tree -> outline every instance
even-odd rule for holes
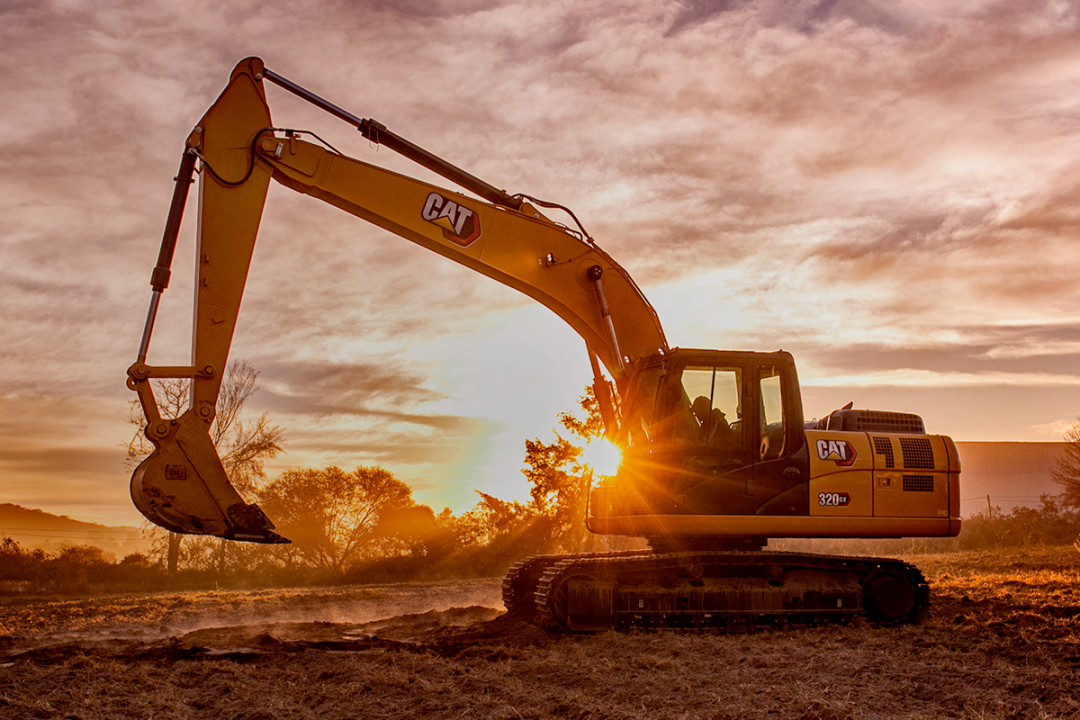
[[[540,439],[526,440],[525,468],[522,472],[532,485],[530,492],[532,510],[548,522],[533,524],[538,530],[543,528],[546,532],[544,551],[574,552],[582,550],[588,543],[590,535],[585,524],[585,511],[589,486],[593,479],[593,472],[583,461],[584,445],[601,438],[604,429],[599,407],[592,389],[587,386],[584,395],[579,398],[579,404],[586,416],[582,419],[569,412],[560,413],[559,418],[560,425],[582,442],[576,444],[565,438],[556,430],[554,443],[544,443]]]
[[[269,424],[266,412],[255,420],[246,424],[241,418],[243,407],[258,388],[255,384],[259,373],[245,360],[231,363],[222,384],[217,403],[215,420],[211,428],[211,437],[219,453],[229,479],[242,495],[254,492],[258,484],[266,479],[264,468],[265,461],[274,458],[283,451],[284,429],[279,426]]]
[[[251,493],[259,481],[265,479],[264,462],[283,452],[284,428],[269,424],[266,412],[253,422],[245,423],[241,418],[246,401],[259,389],[255,384],[259,374],[246,360],[234,360],[228,367],[219,393],[215,419],[210,430],[210,436],[231,481],[241,494]],[[182,377],[155,381],[155,395],[163,419],[175,419],[187,408],[190,382]],[[154,450],[144,434],[145,420],[138,399],[130,402],[129,422],[138,429],[126,446],[126,465],[130,471]]]
[[[255,383],[259,374],[246,360],[234,360],[227,369],[218,397],[215,419],[210,430],[210,436],[218,452],[230,481],[242,495],[251,495],[265,478],[264,463],[283,452],[284,429],[269,423],[266,412],[250,423],[243,422],[242,412],[246,402],[258,389]],[[188,379],[173,378],[155,381],[155,394],[161,415],[164,419],[176,419],[187,408],[190,392]],[[210,538],[191,536],[186,554],[186,566],[209,570],[225,556],[224,546]],[[139,402],[136,398],[130,404],[129,421],[139,429],[127,444],[126,465],[130,471],[154,449],[143,433],[145,421]],[[165,534],[151,528],[153,548],[169,556],[169,571],[175,571],[179,561],[181,535],[174,533]]]
[[[30,551],[24,550],[16,541],[8,537],[0,541],[0,581],[36,581],[41,579],[41,568],[46,559],[46,553],[41,548]]]
[[[545,443],[538,439],[526,440],[525,469],[521,470],[533,486],[530,490],[531,504],[535,512],[546,519],[547,541],[561,545],[561,550],[567,552],[579,551],[584,543],[587,531],[584,524],[584,504],[589,478],[587,471],[579,461],[583,449],[571,443],[556,432],[556,440],[551,443]],[[556,548],[544,548],[547,552]]]
[[[585,418],[579,418],[570,412],[560,413],[559,418],[560,424],[580,439],[587,443],[602,437],[605,429],[597,400],[592,386],[585,386],[584,394],[579,398],[579,405],[585,412]]]
[[[1066,443],[1064,455],[1059,459],[1051,474],[1053,481],[1057,483],[1063,487],[1063,503],[1067,506],[1080,509],[1080,417],[1074,424],[1065,431],[1064,438]]]
[[[259,492],[259,504],[268,515],[274,518],[279,532],[292,540],[293,544],[283,548],[308,566],[341,574],[360,559],[385,555],[399,541],[379,528],[381,520],[398,511],[415,506],[411,488],[382,467],[359,467],[348,473],[335,466],[322,469],[295,469],[284,472]]]

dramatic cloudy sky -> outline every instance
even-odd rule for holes
[[[223,86],[234,63],[249,55],[362,117],[370,117],[496,185],[571,206],[600,244],[629,269],[657,308],[673,346],[792,351],[799,364],[808,417],[845,404],[920,413],[930,430],[962,440],[1055,440],[1080,411],[1080,16],[1074,2],[701,0],[499,2],[491,0],[269,3],[180,0],[152,3],[0,0],[0,500],[110,523],[135,523],[120,446],[130,435],[125,369],[135,359],[156,254],[184,138]],[[512,498],[526,491],[520,470],[526,437],[548,437],[558,412],[570,408],[590,376],[582,342],[551,315],[522,296],[306,197],[272,186],[233,353],[263,372],[250,409],[287,428],[288,452],[270,468],[381,463],[414,486],[418,501],[462,511],[475,504],[474,488]],[[186,364],[189,349],[194,213],[190,211],[149,362]],[[268,90],[276,124],[312,129],[350,155],[403,170],[407,165],[277,88]]]

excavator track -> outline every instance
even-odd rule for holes
[[[622,559],[632,557],[645,557],[651,554],[646,550],[637,550],[599,554],[591,553],[529,556],[512,565],[504,576],[502,584],[502,598],[507,611],[511,613],[525,612],[531,614],[535,612],[535,594],[538,583],[547,570],[559,562],[578,559]]]
[[[659,554],[640,551],[607,555],[538,556],[517,563],[504,580],[504,597],[508,610],[521,612],[531,593],[537,622],[551,631],[594,632],[615,629],[646,628],[714,629],[729,632],[745,632],[760,628],[844,623],[860,616],[882,626],[920,621],[928,610],[930,588],[918,568],[894,559],[772,552],[706,551]]]

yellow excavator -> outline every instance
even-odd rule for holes
[[[917,621],[928,611],[929,587],[918,569],[900,560],[764,551],[769,538],[873,538],[955,536],[959,531],[959,457],[950,438],[927,434],[919,415],[844,407],[819,421],[805,422],[794,361],[788,352],[744,352],[670,348],[656,313],[626,270],[598,246],[569,209],[521,194],[510,195],[409,142],[374,120],[359,118],[266,68],[260,58],[247,58],[236,66],[225,89],[187,137],[158,260],[151,277],[152,296],[137,360],[128,370],[128,387],[137,392],[154,452],[135,469],[130,486],[134,504],[152,522],[171,531],[266,543],[286,542],[258,506],[246,503],[231,484],[209,435],[270,180],[313,196],[532,297],[562,318],[584,339],[594,376],[593,387],[609,439],[623,452],[618,474],[590,489],[586,523],[593,533],[647,538],[649,549],[618,553],[526,558],[512,567],[504,580],[503,595],[509,611],[526,608],[547,627],[578,632],[629,627],[715,627],[732,631],[760,626],[839,622],[858,616],[883,625]],[[201,171],[192,366],[170,367],[147,365],[147,353],[162,293],[168,285],[177,236],[197,162]],[[271,82],[356,127],[368,141],[393,149],[469,193],[456,192],[347,157],[312,134],[273,126],[264,83]],[[162,417],[150,380],[157,378],[190,378],[190,405],[177,419]],[[565,212],[573,226],[552,220],[540,210]]]

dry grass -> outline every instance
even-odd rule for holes
[[[35,630],[24,618],[36,616],[30,603],[0,605],[0,621],[21,628],[8,637],[7,658],[0,660],[0,718],[225,718],[231,720],[276,720],[280,718],[547,718],[652,720],[692,718],[1080,718],[1080,557],[1068,546],[1045,551],[907,557],[923,567],[935,591],[932,616],[921,626],[880,629],[861,624],[749,635],[610,633],[582,637],[550,635],[504,618],[456,628],[491,617],[482,607],[407,617],[403,612],[445,606],[453,597],[497,597],[497,581],[346,589],[336,600],[330,590],[285,595],[191,594],[182,610],[173,605],[182,596],[144,597],[148,616],[202,626],[172,639],[145,639],[112,632],[104,612],[91,625],[102,632],[100,641],[85,638],[86,618],[94,615],[89,603],[69,629],[79,637],[65,639],[61,628]],[[199,621],[201,605],[216,619],[234,606],[252,611],[216,630]],[[351,608],[333,620],[316,618],[320,602]],[[137,597],[115,600],[129,620],[137,615]],[[277,621],[277,608],[299,606],[296,622]],[[389,605],[398,619],[376,623],[366,621]]]

